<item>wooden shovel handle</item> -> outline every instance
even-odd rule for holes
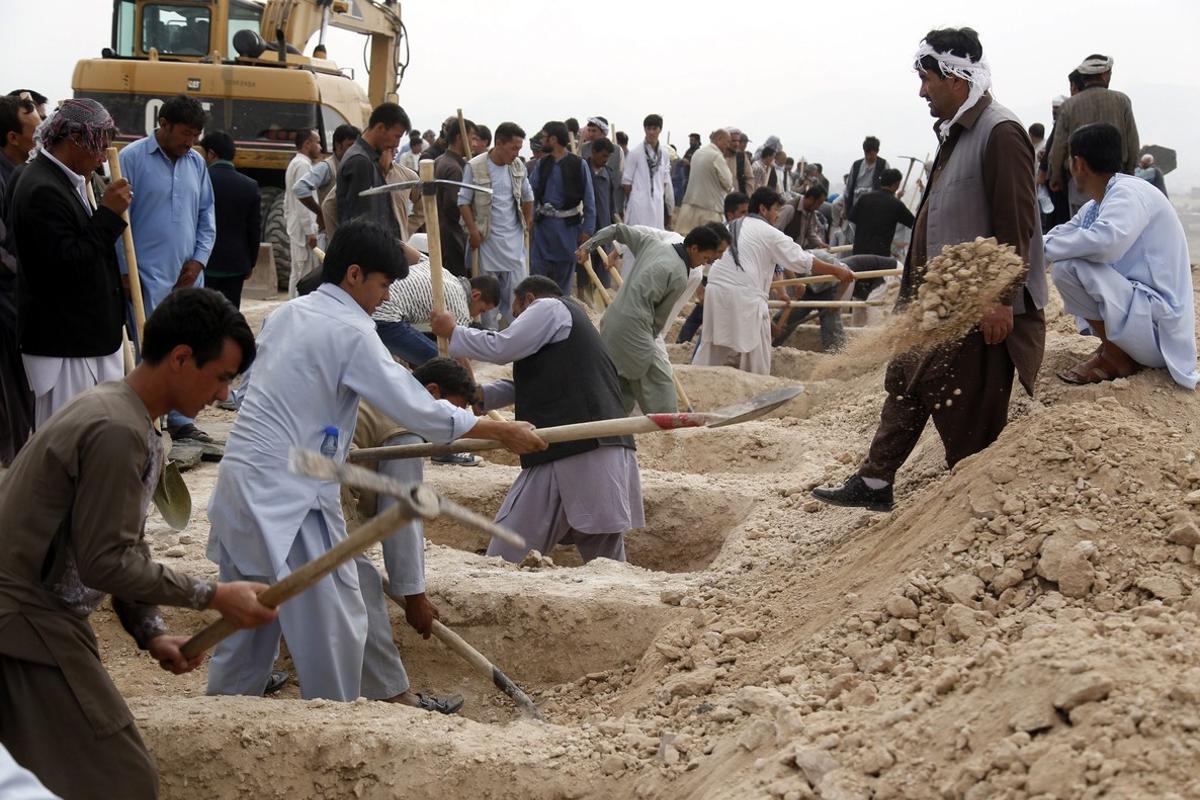
[[[135,323],[135,343],[140,351],[145,323],[145,310],[129,213],[127,209],[120,215],[126,224],[122,236],[130,288],[131,301]],[[106,153],[112,182],[120,181],[122,176],[117,147],[108,147]]]
[[[258,598],[263,605],[274,608],[313,585],[331,573],[339,566],[368,550],[371,546],[394,533],[397,528],[409,522],[415,517],[430,518],[439,514],[439,498],[433,490],[422,485],[415,487],[411,498],[398,498],[398,503],[358,528],[323,554],[306,563],[262,592]],[[191,658],[211,648],[238,630],[223,618],[212,623],[188,640],[181,649],[184,657]]]
[[[662,414],[604,420],[545,428],[536,430],[537,435],[549,444],[575,440],[656,432],[687,427],[702,427],[718,419],[716,414],[698,413]],[[424,457],[434,455],[465,452],[478,452],[503,448],[501,444],[492,440],[474,439],[460,439],[447,445],[419,444],[357,449],[350,452],[347,460],[355,462]]]

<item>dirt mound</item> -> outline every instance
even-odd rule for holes
[[[1037,400],[1015,394],[1009,427],[993,447],[947,471],[937,437],[928,431],[899,478],[897,510],[888,516],[823,506],[808,497],[810,486],[844,478],[863,457],[882,404],[882,355],[868,362],[785,348],[775,351],[775,376],[751,376],[728,369],[681,366],[678,371],[697,408],[717,408],[785,384],[805,383],[805,393],[768,418],[725,429],[687,431],[639,438],[649,526],[629,536],[630,566],[601,561],[579,568],[565,550],[518,567],[477,555],[482,539],[448,524],[431,524],[426,558],[430,592],[447,623],[499,664],[539,703],[547,723],[521,722],[509,701],[438,643],[420,640],[393,609],[393,623],[416,689],[465,694],[465,718],[446,719],[378,703],[303,702],[293,684],[273,699],[203,698],[204,672],[170,677],[130,644],[110,613],[95,617],[102,652],[163,772],[163,796],[602,798],[999,798],[1200,797],[1200,639],[1200,406],[1158,370],[1097,387],[1066,387],[1052,377],[1093,347],[1054,305]],[[197,508],[192,525],[180,535],[151,520],[153,552],[172,566],[207,575],[204,509],[217,470],[206,464],[186,474]],[[428,467],[427,478],[440,492],[485,513],[494,513],[517,468],[498,454],[481,468]],[[175,631],[200,627],[195,613],[171,610],[167,618]],[[233,416],[207,411],[202,426],[219,433]],[[673,361],[688,348],[671,345]]]

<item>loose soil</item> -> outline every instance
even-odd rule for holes
[[[160,766],[164,797],[355,798],[879,798],[1200,798],[1200,436],[1200,404],[1159,370],[1092,387],[1065,387],[1053,375],[1094,348],[1053,304],[1036,400],[1015,394],[1009,427],[993,446],[947,472],[940,442],[928,431],[898,479],[896,511],[887,515],[827,507],[809,499],[811,486],[846,478],[866,452],[883,399],[881,358],[870,364],[788,347],[775,351],[775,376],[750,376],[728,368],[678,367],[696,408],[713,409],[781,385],[802,381],[805,393],[767,418],[738,426],[639,437],[648,527],[629,536],[630,565],[601,561],[580,567],[566,551],[521,568],[476,554],[485,544],[476,534],[441,523],[430,525],[427,561],[430,591],[448,624],[504,668],[537,702],[547,721],[522,721],[508,700],[437,642],[417,638],[393,609],[394,627],[416,689],[466,695],[464,714],[452,719],[369,701],[346,704],[302,701],[294,684],[272,699],[203,697],[205,670],[174,678],[133,648],[110,613],[94,617],[104,657]],[[184,474],[194,496],[194,521],[179,535],[154,516],[149,527],[154,554],[172,566],[207,577],[205,509],[218,468],[207,463]],[[515,462],[497,453],[479,468],[427,466],[428,483],[456,501],[492,515],[516,472]],[[175,631],[199,629],[203,616],[173,609],[167,616]],[[220,436],[234,415],[210,409],[200,424]],[[251,315],[260,319],[271,303],[250,303]],[[685,361],[688,348],[671,345],[672,360]]]

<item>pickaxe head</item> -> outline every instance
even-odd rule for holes
[[[390,183],[361,191],[358,196],[364,197],[403,191],[422,186],[426,184],[418,179],[394,183]],[[431,183],[463,187],[493,195],[492,189],[463,182],[445,179],[436,179]]]

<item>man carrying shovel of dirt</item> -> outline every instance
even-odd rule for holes
[[[228,443],[208,512],[211,525],[208,554],[224,577],[257,576],[265,582],[281,580],[303,564],[328,551],[347,536],[337,483],[298,476],[287,471],[292,448],[319,451],[340,461],[346,457],[361,397],[406,428],[436,442],[448,442],[465,434],[500,441],[516,453],[532,453],[546,446],[525,424],[477,419],[473,413],[434,399],[387,351],[369,316],[387,296],[391,281],[404,278],[418,255],[377,222],[359,216],[339,225],[323,261],[323,283],[313,293],[285,303],[268,318],[259,337],[259,355]],[[353,701],[361,695],[367,615],[355,566],[346,562],[283,606],[276,624],[236,634],[218,644],[208,672],[208,693],[261,695],[283,635],[295,664],[303,697]]]
[[[1044,350],[1044,314],[1047,292],[1040,227],[1033,178],[1033,147],[1020,120],[990,96],[991,75],[977,33],[969,28],[932,30],[922,41],[914,62],[921,81],[920,96],[928,102],[940,143],[928,185],[920,204],[902,279],[899,306],[907,305],[914,298],[927,262],[946,246],[991,236],[1015,249],[1028,265],[1027,276],[984,313],[978,327],[960,341],[920,358],[899,357],[888,365],[884,384],[888,394],[866,462],[840,487],[817,487],[812,495],[828,503],[888,512],[893,507],[893,478],[916,445],[931,415],[942,440],[950,466],[990,445],[1005,427],[1015,367],[1023,386],[1031,393]]]
[[[513,362],[513,379],[498,381],[482,388],[483,408],[492,409],[515,404],[516,418],[541,428],[625,417],[617,371],[581,305],[564,297],[558,284],[546,276],[530,276],[515,286],[513,302],[514,323],[501,333],[457,326],[451,314],[436,311],[430,320],[433,333],[450,338],[449,355],[499,364]],[[625,561],[624,532],[645,526],[639,470],[632,436],[614,436],[555,443],[543,451],[521,456],[522,469],[497,515],[495,521],[525,535],[528,548],[515,547],[493,538],[486,553],[518,563],[531,548],[547,554],[558,544],[575,544],[585,562],[600,557]]]
[[[0,489],[0,744],[56,794],[71,800],[153,800],[157,795],[157,773],[125,703],[102,664],[88,618],[111,593],[113,608],[125,629],[164,669],[180,675],[197,667],[203,658],[188,659],[179,652],[186,637],[169,635],[156,604],[215,610],[236,627],[252,627],[273,621],[276,612],[257,601],[264,584],[209,581],[178,573],[151,559],[144,537],[145,519],[164,459],[164,445],[152,422],[173,408],[190,415],[227,394],[231,380],[254,360],[256,343],[242,315],[216,291],[185,287],[168,295],[146,322],[141,363],[122,381],[109,382],[80,393],[37,431],[17,457]]]

